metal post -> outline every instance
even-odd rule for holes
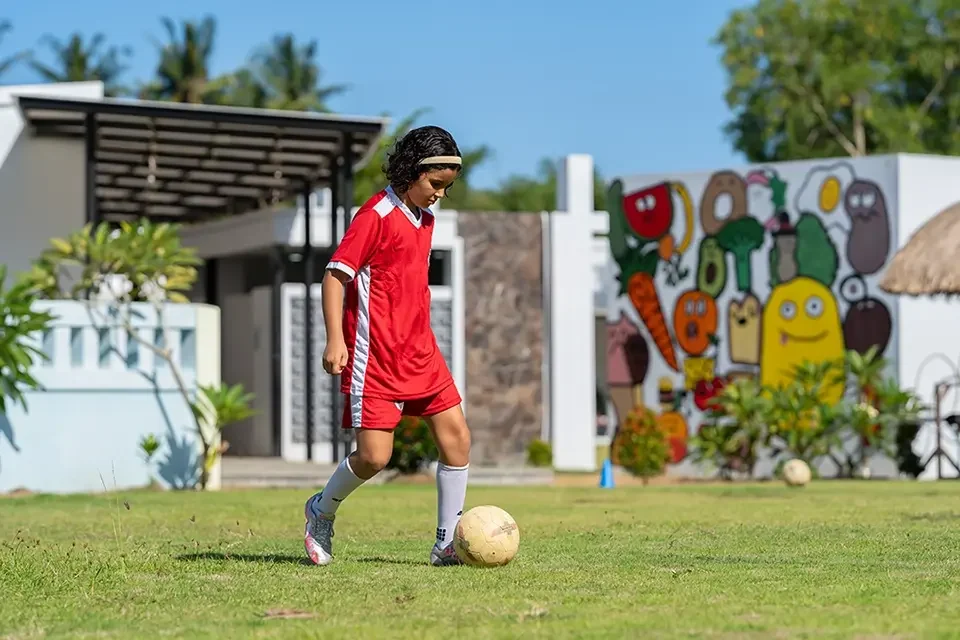
[[[88,113],[85,118],[85,209],[86,222],[90,224],[95,228],[101,221],[96,192],[97,188],[96,177],[96,143],[98,132],[98,123],[93,113]]]
[[[218,275],[220,258],[211,258],[206,261],[205,267],[204,290],[204,299],[207,304],[219,306],[219,277]]]
[[[85,118],[85,130],[84,134],[85,152],[85,222],[95,229],[100,222],[97,197],[96,168],[96,157],[97,121],[94,114],[88,113]],[[91,287],[88,287],[84,293],[86,299],[90,299]],[[85,260],[89,263],[90,258],[89,254]]]
[[[348,228],[351,221],[351,214],[353,206],[354,197],[353,168],[354,160],[352,150],[352,134],[346,133],[344,136],[344,147],[342,163],[342,190],[341,199],[344,212],[344,229]]]
[[[340,376],[332,376],[330,392],[330,418],[332,459],[333,463],[338,463],[340,458],[339,453],[339,448],[341,428],[338,420],[340,400]],[[331,255],[335,251],[339,241],[338,228],[338,209],[340,205],[340,173],[339,164],[340,158],[336,158],[331,176],[330,231],[330,247]]]
[[[314,257],[311,228],[311,219],[312,215],[311,204],[312,185],[304,184],[303,192],[304,230],[303,258],[304,274],[303,278],[305,294],[304,300],[305,362],[304,370],[305,374],[305,400],[304,404],[306,435],[307,461],[313,461],[314,425],[313,407],[314,393],[313,356],[313,326],[312,299],[311,292],[313,280]]]
[[[343,227],[345,231],[350,225],[354,198],[353,177],[353,164],[354,160],[352,150],[353,141],[352,136],[349,132],[344,134],[344,146],[341,164],[340,189],[339,188],[341,206],[343,207]],[[345,439],[343,444],[344,448],[344,457],[349,456],[351,443],[349,439]]]
[[[943,480],[942,467],[942,452],[943,454],[942,443],[941,424],[942,418],[941,405],[944,394],[944,384],[938,383],[935,387],[935,414],[936,436],[937,478]]]

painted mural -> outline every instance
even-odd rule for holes
[[[863,352],[876,344],[887,359],[895,362],[895,304],[877,287],[884,267],[895,251],[890,239],[895,236],[895,168],[878,158],[771,164],[702,174],[627,177],[613,180],[608,192],[609,243],[617,281],[608,282],[614,302],[608,311],[608,379],[612,401],[621,417],[639,403],[659,409],[661,424],[668,430],[675,464],[685,459],[687,438],[698,428],[710,399],[731,380],[739,376],[757,377],[763,384],[777,386],[789,381],[791,369],[805,360],[824,361],[840,358],[847,348]],[[824,387],[824,401],[838,402],[844,390],[839,385]]]

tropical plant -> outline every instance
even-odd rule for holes
[[[160,442],[154,434],[148,434],[140,438],[139,445],[139,450],[142,458],[150,471],[150,477],[149,486],[154,488],[158,484],[156,480],[153,476],[152,465],[153,467],[153,459],[160,447]]]
[[[7,271],[6,265],[0,265],[0,335],[0,414],[6,413],[10,401],[20,405],[23,410],[28,410],[24,392],[42,388],[31,372],[36,362],[47,360],[47,356],[35,346],[36,338],[49,329],[54,318],[50,312],[36,309],[35,304],[39,297],[26,283],[15,283],[10,288],[6,287]]]
[[[219,99],[219,103],[231,106],[253,108],[266,108],[269,96],[267,90],[257,77],[253,71],[247,68],[243,68],[230,75],[223,86]]]
[[[292,34],[275,35],[270,45],[259,50],[254,56],[250,69],[252,76],[262,89],[265,97],[264,106],[275,109],[324,112],[329,112],[328,99],[342,93],[347,89],[346,85],[321,86],[322,70],[316,59],[318,45],[316,39],[301,45],[297,44]]]
[[[354,175],[354,204],[358,206],[363,204],[372,194],[376,193],[387,185],[387,181],[382,171],[387,159],[388,154],[393,148],[398,140],[411,130],[419,119],[430,110],[421,108],[399,121],[389,133],[380,137],[378,141],[378,145],[371,157],[369,162]]]
[[[378,142],[378,146],[368,163],[354,175],[354,204],[359,206],[374,193],[386,187],[388,183],[382,169],[387,161],[388,155],[399,140],[411,130],[419,119],[429,112],[429,109],[421,108],[399,121],[388,135],[382,136]],[[492,157],[492,151],[485,146],[460,150],[463,163],[460,176],[441,205],[447,208],[454,209],[464,208],[465,203],[469,202],[469,194],[473,193],[470,188],[470,180],[474,170]]]
[[[162,361],[171,374],[184,403],[191,409],[195,432],[202,451],[198,464],[199,487],[204,490],[209,482],[210,472],[227,445],[221,438],[223,428],[252,415],[249,406],[252,397],[239,385],[201,386],[196,395],[188,388],[178,362],[174,360],[172,348],[143,338],[132,322],[131,303],[148,301],[154,305],[160,331],[164,334],[162,302],[188,302],[183,292],[191,289],[197,278],[196,266],[200,263],[193,250],[182,246],[178,225],[152,223],[145,220],[138,224],[124,222],[116,231],[101,223],[95,230],[89,225],[65,238],[53,238],[50,246],[22,277],[20,284],[32,295],[50,298],[71,298],[85,301],[91,320],[96,327],[118,323],[128,337]]]
[[[131,49],[127,47],[119,48],[112,46],[103,51],[105,35],[97,33],[86,43],[80,33],[73,33],[67,43],[48,35],[42,40],[54,54],[55,63],[50,66],[32,58],[30,66],[48,82],[70,82],[98,80],[104,83],[104,91],[106,96],[116,96],[127,91],[117,82],[127,67],[123,64],[122,59],[131,56]]]
[[[21,51],[0,59],[0,77],[12,68],[18,63],[29,57],[29,52]],[[0,22],[0,42],[3,38],[12,28],[11,23],[5,19]]]
[[[816,469],[815,463],[819,459],[829,455],[830,451],[841,443],[837,433],[837,421],[833,418],[832,408],[819,399],[820,384],[806,384],[798,379],[791,384],[770,391],[770,412],[765,443],[770,449],[771,454],[774,458],[787,454],[792,458],[799,458],[808,464],[812,470]]]
[[[127,299],[131,302],[146,301],[159,296],[174,302],[188,302],[183,292],[189,291],[198,276],[196,268],[201,262],[192,248],[182,246],[179,225],[152,222],[145,218],[138,223],[122,222],[117,230],[104,222],[94,228],[90,224],[64,238],[51,239],[49,248],[43,252],[23,278],[37,294],[49,299],[65,298],[76,299],[89,295],[95,298],[106,296],[117,299]]]
[[[769,395],[755,380],[750,378],[736,380],[726,386],[713,400],[713,420],[701,427],[700,431],[693,439],[694,459],[700,462],[711,462],[718,467],[722,476],[731,477],[735,472],[752,476],[758,455],[758,448],[765,440],[771,415],[772,405]]]
[[[514,175],[501,182],[492,193],[497,209],[504,211],[527,212],[554,211],[557,207],[556,192],[557,194],[558,172],[556,160],[544,158],[540,161],[535,176],[521,175]],[[599,171],[594,171],[594,209],[604,211],[607,187]]]
[[[156,79],[142,86],[139,91],[139,96],[144,99],[189,103],[222,103],[224,92],[230,84],[230,76],[211,78],[210,63],[215,44],[216,22],[212,16],[206,16],[199,22],[183,21],[179,28],[171,18],[160,19],[168,38],[165,43],[155,42],[160,58],[156,71]]]
[[[221,438],[225,427],[253,416],[255,412],[249,407],[254,397],[252,393],[246,393],[242,384],[230,385],[222,384],[217,386],[207,385],[199,385],[199,393],[195,399],[189,403],[196,422],[196,427],[202,450],[201,454],[200,485],[204,489],[209,481],[210,474],[221,456],[229,448],[229,443]]]

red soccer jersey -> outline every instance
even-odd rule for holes
[[[389,187],[368,200],[357,212],[327,268],[340,270],[352,278],[346,287],[343,321],[343,332],[349,355],[347,366],[342,373],[341,392],[357,397],[372,397],[400,401],[430,396],[452,383],[452,377],[440,351],[430,323],[430,297],[428,273],[434,223],[434,216],[424,209],[419,219]]]

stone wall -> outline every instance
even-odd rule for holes
[[[541,372],[544,341],[544,322],[542,304],[542,231],[540,214],[524,213],[458,213],[458,229],[465,242],[466,411],[473,438],[472,462],[479,464],[514,464],[524,461],[527,443],[541,435],[543,393]]]

